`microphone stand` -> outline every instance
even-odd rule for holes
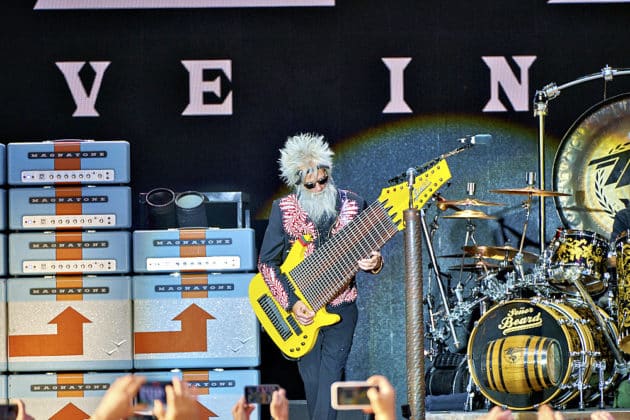
[[[538,117],[538,164],[539,186],[541,190],[545,190],[545,170],[544,147],[544,121],[547,114],[548,105],[548,101],[559,96],[562,90],[585,82],[602,78],[607,82],[612,81],[614,76],[630,75],[630,69],[613,69],[607,65],[598,73],[594,73],[574,80],[559,86],[552,82],[536,92],[534,100],[534,117]],[[539,199],[539,232],[540,250],[541,256],[544,251],[545,241],[545,226],[546,222],[545,213],[545,197],[541,196]]]

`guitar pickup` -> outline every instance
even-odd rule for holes
[[[289,324],[291,327],[295,332],[298,335],[302,334],[302,330],[298,323],[293,316],[294,315],[289,315],[286,319]]]

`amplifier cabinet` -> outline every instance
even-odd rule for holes
[[[126,141],[60,140],[55,141],[12,143],[7,144],[7,161],[8,183],[12,185],[30,185],[75,184],[121,184],[130,182],[130,144]]]
[[[252,274],[243,273],[211,274],[141,275],[133,276],[134,336],[134,368],[141,369],[254,367],[260,365],[259,326],[248,299],[248,287]]]
[[[126,229],[131,227],[131,188],[126,186],[86,186],[82,187],[53,187],[13,188],[9,189],[9,228],[13,230],[52,230],[109,229]]]
[[[6,157],[6,145],[1,143],[0,144],[0,185],[2,185],[6,184],[6,174],[7,170]]]
[[[221,420],[232,420],[231,409],[244,393],[245,385],[260,385],[260,372],[254,369],[242,370],[229,370],[184,370],[176,372],[164,371],[138,372],[136,374],[145,376],[148,381],[171,381],[174,376],[184,380],[191,386],[197,396],[198,408],[200,414],[199,418],[209,418]],[[259,406],[251,415],[251,420],[260,419],[260,411],[265,409]]]
[[[0,343],[2,343],[0,346],[0,371],[6,372],[8,367],[7,360],[7,348],[6,344],[7,340],[7,304],[6,306],[7,293],[6,289],[7,285],[7,279],[0,279],[0,302],[3,302],[0,306],[0,318],[3,322],[0,322]]]
[[[130,276],[57,276],[33,278],[9,278],[7,287],[8,325],[7,339],[9,371],[19,372],[28,371],[109,370],[123,370],[132,368],[132,309]]]
[[[1,374],[0,377],[0,399],[4,400],[8,399],[8,376],[5,374]]]
[[[11,374],[8,378],[8,388],[9,398],[20,399],[24,401],[28,414],[35,419],[87,419],[93,414],[104,395],[114,381],[126,373],[118,372],[109,373],[68,373],[34,374]]]
[[[42,275],[65,274],[103,274],[126,273],[130,272],[130,233],[125,231],[80,231],[74,232],[60,231],[58,232],[30,232],[10,233],[9,238],[9,270],[11,275]]]
[[[138,230],[133,232],[133,247],[134,269],[135,273],[201,272],[219,272],[250,271],[255,269],[255,255],[254,232],[253,228],[217,229],[177,229],[155,230]]]
[[[8,209],[7,200],[7,193],[6,189],[4,189],[0,188],[0,230],[5,230],[7,227],[7,207]]]
[[[0,233],[0,276],[6,276],[8,267],[7,260],[7,235],[4,233]]]

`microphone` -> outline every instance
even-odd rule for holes
[[[474,135],[471,135],[458,139],[459,144],[460,143],[473,145],[476,144],[484,145],[489,143],[492,139],[492,135],[488,134],[478,134]]]

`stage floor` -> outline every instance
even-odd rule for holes
[[[481,410],[477,410],[470,412],[437,411],[431,412],[427,412],[425,416],[427,420],[469,420],[476,419],[488,412]],[[590,414],[597,410],[590,408],[582,411],[573,409],[562,410],[560,411],[566,420],[590,420]],[[534,411],[512,411],[515,420],[537,420],[537,413]],[[630,420],[630,410],[626,409],[608,409],[607,407],[606,411],[610,412],[616,420]]]
[[[484,410],[476,410],[471,412],[459,411],[438,411],[426,412],[425,420],[476,420],[488,412]],[[306,402],[303,400],[291,400],[289,418],[292,419],[305,419],[309,417],[306,408]],[[575,409],[560,410],[566,420],[590,420],[590,414],[597,410],[593,408],[589,408],[582,411]],[[337,420],[364,420],[368,417],[360,411],[353,410],[347,411],[338,411]],[[537,420],[537,413],[534,411],[512,411],[515,420]],[[630,409],[619,409],[605,408],[618,420],[630,420]],[[262,420],[268,419],[268,416],[262,415]],[[401,419],[400,412],[398,418]]]

